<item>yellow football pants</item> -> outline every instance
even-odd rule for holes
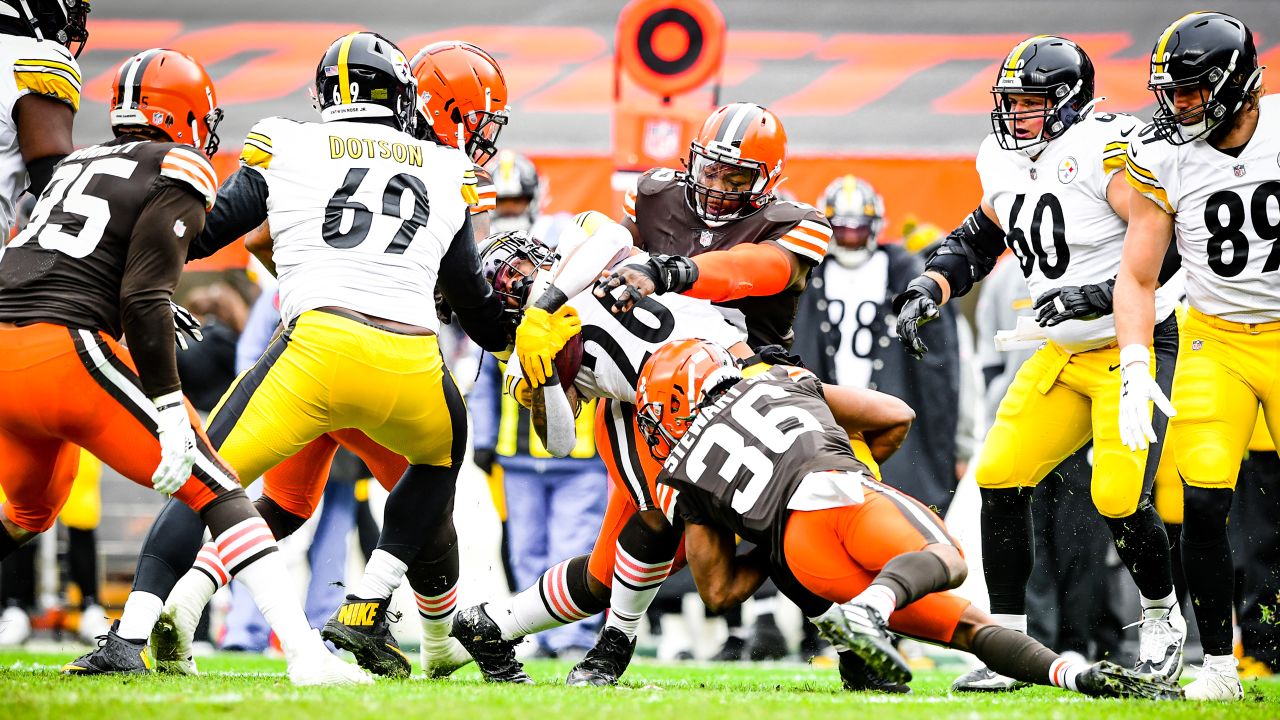
[[[466,443],[467,423],[464,401],[442,359],[436,337],[399,334],[325,311],[305,311],[231,387],[208,418],[208,436],[219,453],[247,483],[294,454],[324,432],[347,428],[360,429],[376,442],[416,464],[450,467],[461,463]]]
[[[1051,470],[1093,438],[1094,456],[1091,493],[1096,508],[1105,517],[1125,517],[1134,513],[1143,495],[1147,452],[1132,452],[1120,442],[1118,423],[1120,380],[1118,371],[1119,350],[1115,345],[1072,355],[1050,341],[1023,364],[998,408],[997,418],[984,443],[976,471],[979,487],[993,489],[1036,486]]]
[[[1172,398],[1177,414],[1171,421],[1169,435],[1178,473],[1188,485],[1206,488],[1234,488],[1242,459],[1254,433],[1260,405],[1264,411],[1267,428],[1272,438],[1280,436],[1280,394],[1277,390],[1280,374],[1280,323],[1245,325],[1221,320],[1191,309],[1185,321]]]

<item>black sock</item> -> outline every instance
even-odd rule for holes
[[[1182,523],[1166,523],[1165,527],[1170,549],[1170,564],[1173,584],[1175,589],[1175,595],[1181,608],[1186,608],[1188,593],[1185,571],[1183,565],[1181,543]]]
[[[12,538],[7,531],[0,527],[0,561],[3,561],[16,551],[20,546],[18,542]]]
[[[437,529],[424,545],[413,562],[409,563],[406,573],[406,578],[414,591],[423,597],[438,597],[457,585],[460,572],[460,563],[456,531],[450,516]]]
[[[950,574],[943,560],[931,551],[915,551],[896,556],[887,563],[872,582],[887,586],[895,593],[897,609],[901,609],[907,605],[931,593],[947,589],[950,584]]]
[[[21,546],[15,545],[15,550],[0,565],[0,597],[3,607],[18,607],[28,610],[34,610],[36,605],[35,598],[35,561],[37,546],[33,541]],[[0,532],[0,535],[8,536],[8,533]]]
[[[412,563],[439,523],[452,512],[457,469],[425,465],[411,465],[389,494],[385,506],[383,522],[377,549],[385,551],[408,565]]]
[[[1185,487],[1185,508],[1182,538],[1182,552],[1184,568],[1205,654],[1223,656],[1232,653],[1232,601],[1234,589],[1234,574],[1230,543],[1226,525],[1233,492],[1230,488],[1210,489],[1189,486]]]
[[[571,599],[578,609],[593,615],[603,612],[609,607],[609,597],[600,598],[593,593],[589,581],[589,566],[590,554],[578,556],[571,559],[566,567],[566,585]]]
[[[70,579],[81,591],[81,608],[96,604],[99,593],[95,531],[91,529],[87,530],[68,528],[68,547],[67,554]]]
[[[156,518],[146,536],[140,554],[132,591],[147,592],[165,599],[181,575],[191,568],[202,544],[205,525],[198,514],[181,501],[170,499]]]
[[[1032,490],[1028,488],[1010,488],[1006,489],[981,489],[981,528],[984,574],[987,585],[991,612],[995,614],[1026,615],[1026,587],[1034,562],[1031,507]]]
[[[274,500],[264,495],[253,501],[255,510],[263,519],[277,541],[289,536],[304,524],[307,518],[296,515],[283,508]]]
[[[1050,668],[1059,656],[1029,635],[999,626],[992,625],[980,628],[973,636],[971,652],[991,670],[1001,675],[1035,684],[1050,685]]]
[[[1113,537],[1118,555],[1131,574],[1142,596],[1152,601],[1168,597],[1173,591],[1172,577],[1169,554],[1169,542],[1162,523],[1153,505],[1144,500],[1132,515],[1122,518],[1103,517]]]

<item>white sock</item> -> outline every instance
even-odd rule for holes
[[[993,612],[992,617],[1000,626],[1026,634],[1027,632],[1027,616],[1024,614],[1017,615],[1009,614],[994,614]]]
[[[604,627],[618,628],[630,639],[634,639],[638,631],[639,622],[671,570],[672,559],[654,563],[639,560],[625,550],[620,539],[616,548],[614,575],[610,601],[610,611]]]
[[[456,584],[444,592],[433,596],[425,596],[414,592],[422,627],[422,635],[424,642],[443,642],[448,638],[456,608],[457,595]]]
[[[204,572],[193,568],[180,578],[165,602],[165,609],[172,611],[181,628],[194,630],[205,607],[218,589]]]
[[[291,662],[300,655],[314,650],[316,634],[307,621],[295,587],[289,576],[287,567],[281,555],[276,552],[261,556],[255,561],[241,568],[235,576],[249,591],[268,624],[278,637],[287,659]]]
[[[148,592],[134,591],[129,594],[116,633],[124,639],[135,641],[147,641],[163,607],[163,600],[157,596]]]
[[[887,586],[873,583],[865,590],[849,602],[862,604],[873,608],[880,615],[881,619],[887,621],[889,617],[896,608],[897,600],[896,595],[892,589]]]
[[[1078,676],[1089,668],[1087,664],[1060,657],[1051,664],[1049,675],[1049,680],[1052,685],[1074,691],[1079,691],[1076,682]]]
[[[366,566],[364,573],[350,594],[359,598],[369,600],[390,598],[395,588],[399,585],[407,570],[407,564],[384,550],[374,550]]]
[[[504,640],[515,640],[538,632],[568,624],[553,615],[551,611],[543,600],[539,587],[539,583],[503,601],[487,603],[485,607],[486,612],[500,628]]]
[[[1177,607],[1176,590],[1169,593],[1166,597],[1158,599],[1150,599],[1140,595],[1140,600],[1144,618],[1162,617]]]

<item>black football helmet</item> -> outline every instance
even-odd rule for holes
[[[991,114],[993,130],[1001,147],[1031,156],[1040,153],[1049,141],[1059,136],[1083,116],[1094,100],[1095,76],[1094,66],[1087,54],[1076,43],[1061,37],[1041,35],[1019,42],[1002,62],[996,82],[991,90],[996,104]],[[1044,95],[1046,102],[1043,110],[1014,111],[1008,96],[1013,94]],[[1018,138],[1013,130],[1016,121],[1030,118],[1040,114],[1044,121],[1040,134],[1031,138]]]
[[[356,31],[335,40],[325,52],[316,70],[315,99],[323,120],[390,117],[401,131],[412,132],[416,114],[417,94],[415,81],[407,58],[397,46],[385,37],[373,32]]]
[[[480,254],[480,261],[483,277],[494,289],[504,305],[504,317],[509,324],[509,335],[514,339],[514,333],[529,299],[537,270],[551,267],[557,259],[556,254],[542,242],[519,231],[509,231],[490,235],[486,240]],[[522,260],[528,261],[528,266],[518,261]]]
[[[1238,19],[1220,12],[1193,12],[1182,17],[1167,27],[1157,40],[1151,59],[1149,88],[1155,95],[1158,105],[1153,121],[1155,132],[1170,143],[1180,145],[1208,136],[1217,129],[1228,130],[1248,97],[1260,84],[1261,72],[1252,32]],[[1197,88],[1207,90],[1200,103],[1179,111],[1174,101],[1177,91]]]
[[[16,15],[16,24],[21,33],[42,40],[53,40],[71,49],[74,56],[79,56],[88,38],[87,15],[90,11],[90,0],[1,0],[8,7],[0,11],[0,21]]]

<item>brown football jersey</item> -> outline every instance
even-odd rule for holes
[[[639,247],[649,253],[691,256],[714,250],[725,250],[741,244],[774,241],[812,268],[822,261],[832,234],[828,220],[813,207],[798,202],[774,200],[761,209],[743,218],[712,226],[698,216],[691,207],[683,174],[668,168],[656,168],[641,175],[635,191],[629,192],[624,202],[624,211],[639,229]],[[790,348],[793,340],[793,324],[802,288],[790,288],[772,296],[749,297],[717,304],[728,319],[744,329],[753,348],[774,344]]]

